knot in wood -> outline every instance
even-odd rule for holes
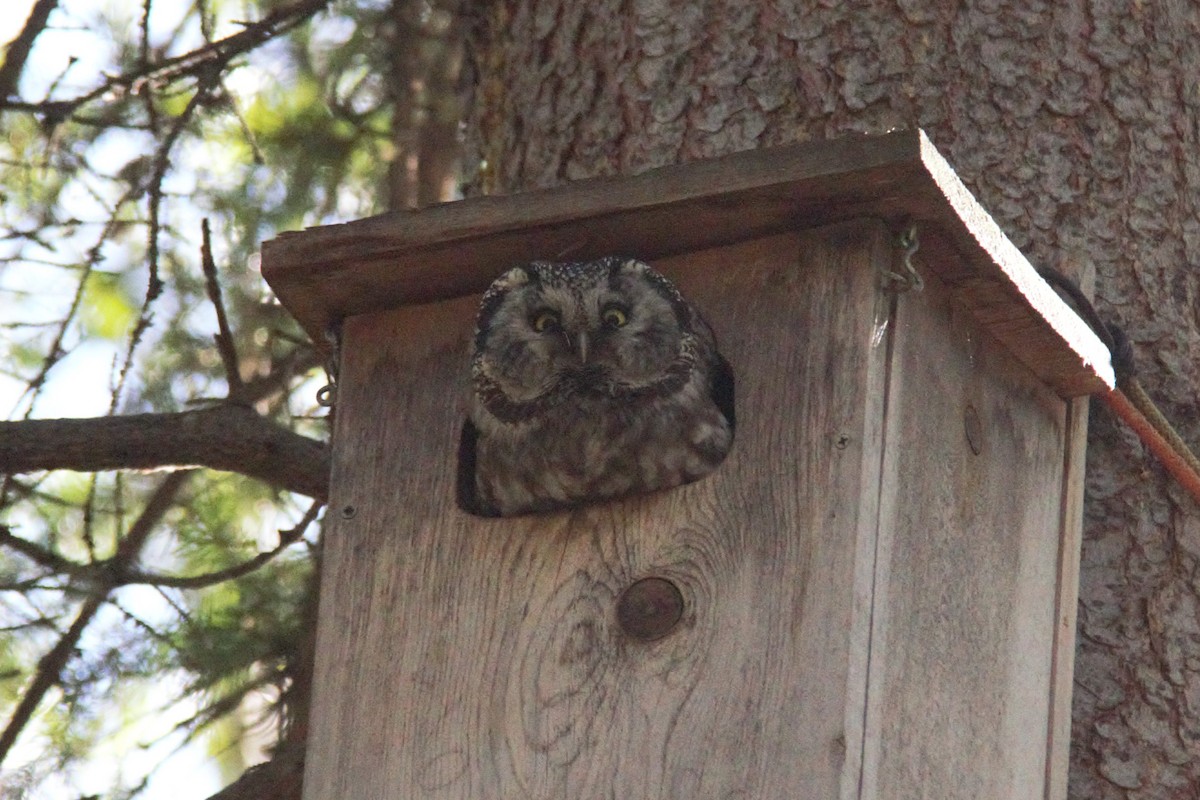
[[[619,599],[617,605],[617,620],[622,630],[631,637],[643,641],[648,641],[660,638],[671,632],[682,618],[684,603],[682,594],[675,584],[664,578],[652,577],[639,580],[626,589]]]

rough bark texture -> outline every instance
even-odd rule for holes
[[[982,202],[1033,262],[1075,272],[1087,261],[1095,265],[1100,312],[1124,326],[1135,345],[1141,377],[1189,442],[1200,443],[1200,268],[1200,6],[1183,0],[1046,2],[1011,0],[958,4],[887,0],[809,2],[805,0],[594,0],[508,0],[482,6],[474,52],[479,78],[470,143],[485,164],[475,185],[480,191],[509,192],[599,175],[636,173],[655,166],[781,143],[918,125],[925,128]],[[1096,407],[1090,439],[1074,712],[1071,797],[1101,800],[1195,798],[1200,787],[1200,633],[1200,509],[1169,482],[1141,445],[1101,407]]]
[[[80,419],[0,421],[0,475],[58,469],[85,471],[200,466],[240,473],[323,501],[328,491],[329,453],[326,444],[289,431],[246,407],[224,404],[210,408],[176,413],[153,413]]]

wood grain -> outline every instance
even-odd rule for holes
[[[489,799],[856,797],[858,791],[865,702],[887,348],[873,337],[889,311],[877,295],[873,262],[889,257],[888,232],[879,223],[860,223],[709,250],[659,264],[706,313],[737,375],[739,428],[732,453],[716,474],[687,487],[565,513],[504,520],[475,519],[454,507],[455,454],[474,297],[352,318],[347,322],[331,491],[337,524],[327,533],[313,717],[305,783],[306,800],[408,798]],[[619,631],[614,610],[617,597],[632,581],[652,574],[674,581],[686,600],[680,629],[654,642],[634,642]]]
[[[278,297],[318,343],[329,323],[358,314],[476,293],[509,266],[535,259],[582,259],[620,253],[652,260],[805,227],[864,217],[881,218],[895,229],[916,223],[922,239],[922,265],[962,292],[963,301],[1013,354],[1066,398],[1113,386],[1108,354],[1103,345],[1041,279],[978,204],[921,131],[904,131],[880,136],[860,136],[734,154],[721,158],[661,168],[635,177],[591,180],[519,195],[479,198],[282,235],[263,245],[262,270]]]
[[[1067,599],[1056,595],[1063,518],[1064,454],[1067,441],[1065,403],[1020,364],[962,308],[949,288],[933,277],[923,292],[905,294],[898,303],[888,392],[879,540],[872,634],[862,798],[1026,800],[1044,795],[1047,736],[1056,649],[1069,646],[1056,627],[1056,610]]]

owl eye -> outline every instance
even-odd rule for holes
[[[628,321],[627,312],[619,306],[611,305],[603,310],[601,316],[603,322],[608,326],[614,328],[618,328],[624,326]]]
[[[533,313],[530,319],[530,324],[535,332],[542,333],[555,330],[559,327],[560,323],[559,315],[554,311],[547,309],[543,309]]]

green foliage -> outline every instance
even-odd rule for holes
[[[141,3],[62,9],[36,41],[20,87],[22,105],[0,108],[0,399],[10,418],[179,411],[224,399],[230,381],[213,339],[218,326],[200,260],[201,219],[211,220],[214,258],[243,381],[271,383],[253,402],[258,412],[309,435],[326,435],[309,388],[297,394],[316,361],[299,329],[267,295],[252,262],[261,242],[284,230],[375,214],[388,169],[391,115],[379,78],[385,47],[378,32],[382,5],[342,3],[306,24],[288,25],[222,64],[219,82],[202,67],[152,68],[245,28],[242,23],[297,4],[262,0],[172,4],[152,0],[148,41],[141,40]],[[3,768],[13,784],[68,786],[77,795],[127,796],[144,788],[148,772],[119,768],[124,756],[166,742],[172,748],[207,736],[229,777],[241,768],[236,744],[249,724],[247,697],[265,697],[265,712],[280,723],[279,700],[297,664],[311,585],[316,530],[250,573],[196,588],[122,580],[110,567],[166,473],[63,473],[5,478],[0,485],[0,526],[73,567],[56,570],[0,543],[0,731],[5,727],[43,658],[97,591],[106,597]],[[151,530],[132,567],[151,576],[202,576],[235,567],[276,546],[279,529],[294,526],[307,502],[234,474],[196,473]]]
[[[308,584],[310,564],[307,558],[294,557],[279,560],[240,579],[223,583],[201,592],[195,600],[195,614],[190,624],[177,628],[173,643],[180,666],[196,672],[196,688],[215,689],[232,681],[246,685],[261,677],[273,678],[284,673],[287,658],[294,654],[294,644],[299,638],[301,620],[297,612]]]
[[[80,317],[83,337],[97,337],[110,340],[122,340],[133,325],[137,316],[136,300],[130,291],[122,285],[121,275],[98,271],[93,271],[85,277]]]

